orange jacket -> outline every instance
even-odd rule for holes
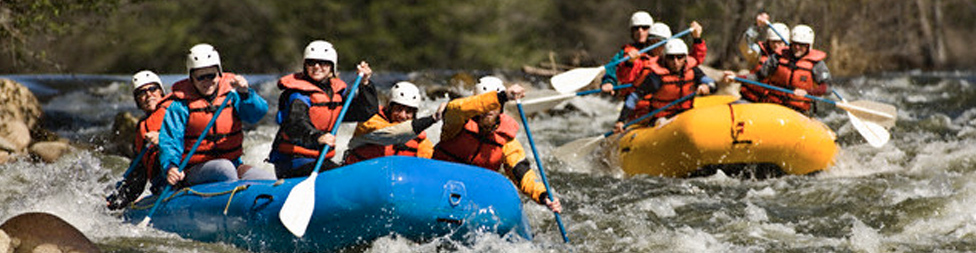
[[[477,124],[472,118],[493,110],[500,109],[502,104],[497,93],[486,93],[480,95],[458,99],[449,102],[443,116],[443,124],[440,142],[434,147],[433,159],[459,162],[473,165],[496,171],[503,167],[507,175],[523,193],[527,194],[538,203],[542,203],[546,192],[545,187],[535,169],[524,168],[527,164],[524,148],[515,138],[518,131],[518,126],[515,120],[504,114],[499,115],[498,125],[492,132],[481,136]]]
[[[218,84],[217,97],[210,101],[200,96],[187,78],[173,85],[173,90],[171,94],[174,98],[185,102],[189,113],[184,132],[184,158],[208,124],[219,106],[227,99],[227,95],[233,90],[230,82],[234,80],[234,73],[223,73]],[[235,160],[243,154],[242,145],[243,141],[242,122],[233,106],[226,106],[191,158],[188,164],[196,164],[219,158]]]
[[[769,84],[792,90],[797,89],[803,89],[808,91],[812,95],[824,95],[826,87],[814,80],[813,73],[813,68],[816,63],[822,61],[826,58],[826,53],[811,48],[808,53],[799,59],[794,58],[787,47],[783,47],[776,50],[777,55],[784,56],[778,58],[779,62],[774,73],[768,77]],[[810,110],[813,102],[811,99],[781,92],[772,90],[767,90],[767,95],[762,102],[777,103],[806,112]]]
[[[145,135],[150,132],[158,132],[161,128],[166,111],[166,108],[172,103],[171,96],[165,96],[153,112],[141,119],[137,124],[137,134],[134,143],[136,148],[140,149],[146,145]],[[146,170],[147,179],[151,180],[158,170],[160,166],[158,158],[159,152],[158,147],[152,146],[144,155],[141,162]]]
[[[343,98],[339,91],[346,89],[346,83],[338,78],[334,78],[330,80],[331,89],[335,92],[331,96],[315,85],[298,77],[299,73],[295,73],[282,77],[279,81],[278,86],[286,92],[298,92],[308,97],[310,104],[308,112],[313,125],[315,128],[325,132],[331,131],[343,106]],[[319,148],[305,147],[293,143],[284,131],[279,130],[278,134],[279,140],[275,146],[275,149],[282,154],[296,155],[313,158],[317,158],[320,152]],[[332,158],[334,155],[334,149],[331,149],[325,158]]]
[[[687,57],[685,68],[681,73],[673,73],[668,69],[658,64],[654,64],[649,66],[645,72],[649,72],[640,78],[642,82],[653,73],[655,78],[660,78],[661,85],[655,92],[646,94],[641,99],[635,106],[634,111],[627,120],[633,120],[653,111],[696,91],[698,81],[695,77],[694,67],[698,65],[695,58]],[[668,117],[692,108],[693,100],[689,99],[679,104],[672,106],[665,110],[653,116],[653,118]]]

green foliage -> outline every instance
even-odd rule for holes
[[[340,53],[340,70],[351,70],[360,60],[366,60],[377,70],[407,71],[425,69],[513,69],[546,61],[552,51],[560,63],[591,66],[604,63],[629,39],[628,24],[630,13],[645,9],[658,21],[668,23],[674,32],[686,29],[694,19],[703,25],[709,49],[708,64],[735,68],[737,61],[736,42],[759,8],[766,8],[776,20],[791,24],[808,23],[818,31],[817,48],[829,51],[833,59],[843,59],[845,64],[830,66],[858,71],[917,67],[933,61],[932,52],[950,51],[950,61],[975,63],[963,56],[974,50],[963,42],[975,39],[969,31],[975,19],[970,16],[976,5],[966,0],[905,1],[897,2],[854,0],[805,1],[743,0],[636,1],[618,0],[599,1],[517,0],[456,1],[308,0],[271,1],[253,0],[179,0],[159,1],[137,0],[13,0],[0,3],[0,51],[8,61],[0,61],[0,69],[15,73],[40,72],[129,73],[145,68],[167,73],[185,72],[184,59],[187,49],[197,43],[210,43],[219,50],[227,70],[248,73],[270,73],[296,71],[300,66],[302,50],[311,40],[322,39],[332,42]],[[921,38],[924,33],[949,38],[943,47],[940,40]],[[934,6],[931,10],[944,10],[943,14],[929,14],[918,6]],[[867,61],[871,57],[885,57],[881,60]],[[932,34],[932,26],[941,31]]]

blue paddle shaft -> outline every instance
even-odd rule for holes
[[[756,85],[761,87],[778,91],[791,94],[793,93],[793,91],[780,87],[778,87],[767,84],[746,79],[737,77],[733,78],[737,81],[743,82],[749,84]],[[836,104],[836,101],[814,96],[808,94],[803,96],[810,99],[812,99],[833,104]]]
[[[330,133],[334,136],[336,136],[340,126],[349,107],[357,91],[363,77],[361,73],[357,78],[348,92],[344,101],[343,106]],[[323,163],[325,159],[326,155],[330,149],[330,145],[324,145],[317,159],[316,164],[313,171],[318,171]]]
[[[534,143],[534,140],[531,133],[526,116],[522,107],[521,101],[518,101],[517,105],[521,118],[524,127],[537,165],[539,174],[543,182],[547,192],[548,199],[552,202],[555,201],[553,197],[554,193],[552,192],[546,176],[544,170],[539,154]],[[553,212],[563,238],[564,242],[568,243],[569,239],[559,213]]]
[[[179,165],[178,169],[181,173],[197,149],[211,128],[215,123],[220,114],[226,106],[231,99],[231,97],[225,97],[224,101],[219,107],[212,118],[207,125],[192,147],[187,155],[181,162]],[[160,204],[162,199],[169,195],[173,185],[167,184],[161,194],[157,198],[154,203],[149,213],[147,214],[146,219],[150,219],[157,209]]]
[[[685,35],[691,32],[694,29],[689,28],[664,40],[658,42],[642,49],[638,52],[641,54],[645,53],[655,48],[659,47],[663,45],[668,41]],[[629,55],[617,60],[609,63],[603,66],[608,67],[613,66],[630,59]]]
[[[576,93],[577,96],[581,96],[602,92],[602,90],[600,89],[591,89],[593,90],[581,91]],[[628,88],[634,86],[631,84],[625,84],[621,85],[613,86],[613,90],[617,90],[625,88]]]
[[[630,121],[626,123],[623,127],[624,128],[642,121],[659,113],[668,108],[686,100],[689,99],[697,94],[697,92],[694,92],[670,103],[664,106],[642,116],[636,119]],[[604,137],[608,137],[614,133],[614,131],[609,131],[603,134]]]

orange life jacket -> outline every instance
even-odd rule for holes
[[[141,150],[146,144],[145,135],[149,132],[159,132],[166,112],[166,109],[172,102],[171,96],[168,95],[163,97],[161,102],[157,105],[156,110],[142,118],[137,124],[137,135],[134,141],[135,143],[135,147]],[[143,156],[141,161],[146,171],[146,176],[150,181],[160,166],[158,158],[159,150],[157,146],[151,146]]]
[[[452,139],[442,140],[438,143],[434,149],[433,159],[462,163],[477,166],[495,171],[499,170],[504,162],[504,145],[516,137],[518,130],[518,125],[514,119],[505,114],[500,114],[497,128],[492,132],[483,137],[479,133],[479,128],[476,121],[469,119],[465,124],[463,130]]]
[[[175,99],[183,101],[186,105],[189,113],[184,132],[184,149],[183,160],[193,146],[208,124],[217,110],[232,90],[230,83],[234,80],[235,75],[231,73],[223,73],[218,83],[217,95],[211,102],[200,95],[189,80],[185,79],[173,85],[173,90],[171,94]],[[242,123],[233,105],[233,101],[229,101],[191,158],[189,164],[196,164],[216,159],[224,159],[235,160],[243,154],[242,146],[243,140]]]
[[[412,139],[405,143],[392,145],[385,145],[367,144],[350,150],[345,160],[345,164],[351,164],[356,162],[375,158],[379,157],[399,155],[400,156],[417,156],[420,143],[426,139],[426,132],[421,132],[416,138]],[[390,122],[385,113],[382,107],[377,115],[379,115],[383,121]]]
[[[826,53],[811,48],[808,53],[799,59],[792,58],[792,53],[787,51],[789,47],[776,48],[776,54],[780,56],[777,68],[773,74],[768,77],[769,84],[792,90],[797,89],[803,89],[809,91],[814,90],[819,84],[814,81],[812,70],[816,63],[826,59]],[[775,103],[784,105],[804,112],[809,111],[812,106],[812,100],[807,98],[773,90],[769,90],[763,102]]]
[[[698,80],[695,80],[695,73],[693,68],[697,65],[697,59],[690,57],[686,57],[686,61],[684,69],[679,73],[673,73],[668,69],[658,64],[649,65],[648,73],[652,72],[661,78],[661,86],[655,93],[647,94],[638,101],[633,111],[628,120],[634,120],[656,109],[664,106],[694,92],[697,88]],[[689,99],[673,106],[653,116],[653,118],[668,117],[692,108],[693,101]],[[643,80],[648,76],[646,75],[640,79]]]
[[[283,77],[279,80],[278,87],[286,92],[297,92],[309,97],[310,105],[308,111],[311,122],[316,129],[327,132],[331,131],[342,109],[344,101],[340,92],[344,90],[347,86],[345,82],[337,78],[328,79],[334,94],[330,96],[323,90],[314,84],[300,78],[301,73],[294,73]],[[313,158],[317,158],[320,153],[320,148],[304,147],[292,142],[290,137],[284,131],[279,130],[278,134],[280,139],[275,148],[279,153]],[[332,158],[335,154],[334,149],[330,149],[329,153],[326,154],[326,158]],[[288,108],[279,108],[279,110],[288,110]],[[282,96],[288,96],[284,92]]]

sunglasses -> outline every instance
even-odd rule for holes
[[[329,61],[322,60],[318,60],[308,59],[310,60],[305,60],[304,64],[307,66],[314,66],[318,65],[319,66],[331,66],[331,62]]]
[[[683,59],[687,56],[685,55],[665,55],[666,59],[670,60],[677,59]]]
[[[151,92],[155,92],[161,89],[158,86],[154,85],[153,85],[146,88],[136,90],[135,92],[135,96],[141,96]]]
[[[218,76],[218,74],[216,73],[211,73],[207,74],[199,75],[194,78],[196,81],[200,81],[211,80]]]
[[[640,26],[634,26],[633,25],[632,30],[639,30],[637,29],[645,30],[649,30],[650,28],[650,26],[644,25]]]

